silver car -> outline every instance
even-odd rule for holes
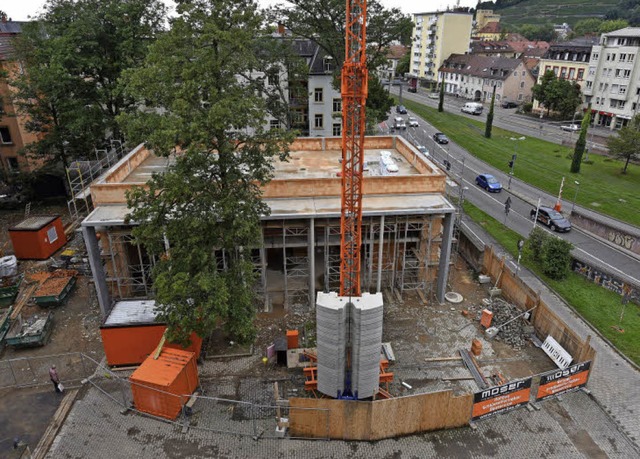
[[[419,125],[417,118],[413,117],[414,116],[409,116],[408,119],[408,123],[409,127],[418,127]]]

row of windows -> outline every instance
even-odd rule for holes
[[[584,77],[584,69],[580,69],[556,66],[550,67],[552,66],[545,66],[545,72],[552,70],[556,76],[563,79],[576,80],[582,80]]]
[[[624,109],[625,106],[627,101],[615,99],[611,99],[609,102],[609,107],[611,108]],[[606,99],[605,97],[599,98],[601,97],[596,97],[595,101],[595,105],[605,106],[606,104]],[[635,105],[634,108],[635,110]]]
[[[616,68],[618,69],[610,68],[603,68],[602,73],[602,77],[609,77],[614,76],[617,78],[629,79],[631,75],[632,69],[624,69]],[[595,67],[590,67],[589,72],[590,76],[595,74]]]
[[[634,62],[635,54],[629,53],[621,53],[618,55],[615,53],[606,53],[605,57],[606,61],[615,62],[617,57],[619,62],[623,63],[627,62],[630,63]],[[599,53],[593,53],[591,60],[594,61],[598,60],[599,56]]]
[[[322,129],[324,126],[324,116],[321,114],[316,114],[314,120],[314,128],[318,129]],[[332,136],[341,136],[341,123],[333,123],[332,128]],[[277,129],[281,128],[281,124],[279,120],[270,120],[270,129]],[[297,117],[296,117],[294,113],[294,123],[299,122],[303,119],[306,120],[306,115]],[[17,161],[16,166],[17,168]]]

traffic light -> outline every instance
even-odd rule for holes
[[[513,168],[514,162],[513,160],[510,160],[508,164],[509,166],[509,168]]]

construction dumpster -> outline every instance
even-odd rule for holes
[[[5,341],[7,345],[16,348],[36,347],[45,345],[51,334],[53,326],[53,314],[49,312],[45,314],[35,314],[27,318],[20,313],[11,325],[5,337]]]
[[[166,324],[156,322],[157,313],[155,309],[155,300],[129,300],[117,302],[100,328],[103,345],[108,365],[112,366],[133,365],[142,363],[157,347],[166,329]],[[184,349],[196,353],[196,359],[199,358],[203,339],[192,332],[191,339],[191,345]],[[166,347],[182,348],[183,347],[167,342]]]
[[[150,355],[129,378],[133,397],[133,402],[136,409],[146,413],[172,420],[177,418],[183,406],[189,399],[198,386],[198,374],[195,353],[171,348],[163,348],[157,359]]]
[[[47,259],[59,249],[66,244],[67,240],[62,222],[60,216],[35,216],[27,218],[8,230],[13,245],[15,256],[19,259]]]
[[[71,276],[51,276],[44,281],[33,294],[35,303],[43,307],[54,307],[59,306],[64,303],[76,282],[76,278]]]

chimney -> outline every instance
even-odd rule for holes
[[[284,36],[285,34],[285,27],[283,23],[282,22],[278,22],[278,26],[277,30],[279,35]]]

